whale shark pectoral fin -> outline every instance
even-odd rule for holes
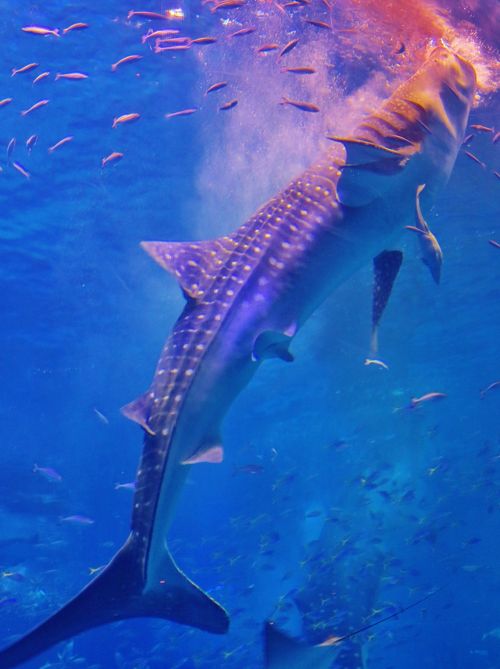
[[[211,241],[189,242],[161,242],[157,241],[141,242],[141,246],[158,264],[177,278],[184,293],[188,297],[195,299],[202,297],[206,287],[211,282],[223,263],[225,258],[233,248],[235,243],[229,235]]]
[[[264,632],[265,669],[329,669],[337,656],[338,650],[326,645],[312,646],[296,641],[277,629],[273,623],[265,622]]]
[[[181,464],[186,465],[202,463],[208,463],[215,464],[222,463],[224,454],[222,445],[220,443],[205,445],[197,451],[191,456],[181,462]]]
[[[354,138],[336,137],[331,136],[327,138],[343,144],[346,151],[345,164],[340,168],[342,173],[339,179],[337,187],[337,195],[340,202],[347,206],[354,207],[363,206],[384,195],[388,188],[394,184],[392,180],[399,175],[406,165],[414,148],[410,145],[406,148],[392,149],[370,142]]]
[[[214,633],[226,633],[229,621],[226,611],[182,574],[175,565],[166,548],[161,560],[159,573],[164,574],[153,585],[145,588],[142,566],[142,546],[139,550],[130,539],[104,570],[70,601],[53,615],[8,647],[0,651],[0,669],[12,669],[45,651],[52,646],[90,629],[113,622],[136,617],[156,617],[181,623]]]
[[[260,333],[255,340],[252,353],[252,360],[257,361],[272,358],[278,358],[287,362],[291,362],[295,359],[288,349],[292,338],[289,334],[272,330],[267,330]]]
[[[148,425],[150,401],[149,393],[146,393],[121,408],[121,411],[124,416],[140,425],[146,432],[152,436],[155,436],[155,432]]]
[[[372,302],[372,326],[371,349],[371,355],[376,355],[378,347],[378,328],[381,318],[386,307],[392,291],[394,283],[400,269],[403,258],[403,253],[398,250],[389,251],[385,250],[376,256],[373,261],[374,269],[374,284]]]

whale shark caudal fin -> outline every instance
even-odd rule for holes
[[[264,629],[264,639],[265,669],[330,669],[339,651],[330,645],[322,645],[310,646],[292,639],[279,630],[270,622],[266,622]]]
[[[53,615],[8,647],[0,652],[0,669],[9,669],[17,666],[48,649],[55,644],[85,631],[108,623],[135,617],[157,617],[188,625],[214,633],[224,633],[228,630],[229,620],[225,610],[181,573],[166,550],[159,565],[163,578],[154,586],[145,587],[136,551],[131,542],[127,542],[102,572],[77,595]]]

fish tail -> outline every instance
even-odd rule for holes
[[[128,541],[104,570],[77,595],[53,615],[8,647],[0,652],[0,669],[11,669],[49,649],[53,645],[93,628],[109,623],[135,617],[151,617],[167,619],[216,633],[227,632],[228,620],[226,612],[213,600],[184,576],[176,567],[167,550],[163,559],[169,570],[165,569],[166,578],[146,589],[141,566],[142,562],[132,541]]]
[[[120,551],[107,568],[75,597],[53,615],[4,650],[0,652],[0,668],[9,669],[29,660],[61,641],[65,640],[86,630],[125,617],[123,602],[132,598],[132,580],[125,579],[121,583],[116,574],[127,568],[127,555],[125,551]]]

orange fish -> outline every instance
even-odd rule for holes
[[[173,37],[165,39],[157,40],[156,45],[161,47],[165,45],[169,45],[173,44],[175,45],[180,44],[190,46],[191,42],[191,38],[184,36],[179,37]]]
[[[154,31],[150,30],[146,34],[142,36],[141,40],[143,44],[150,39],[167,37],[175,35],[179,33],[179,30],[175,29],[168,29],[164,30],[158,30]]]
[[[222,0],[213,6],[211,11],[214,12],[220,9],[236,9],[245,5],[245,0]]]
[[[471,128],[478,131],[487,133],[491,133],[495,130],[491,127],[485,126],[486,125],[476,124],[471,124],[470,127]]]
[[[157,45],[153,48],[155,53],[160,53],[166,51],[177,51],[188,50],[192,44],[188,43],[184,43],[186,44],[179,44],[171,46],[163,47],[161,47]]]
[[[66,34],[72,31],[77,30],[81,30],[86,29],[90,26],[86,23],[82,22],[77,22],[63,29],[63,34]]]
[[[44,36],[51,35],[59,37],[59,29],[51,29],[38,26],[27,26],[22,28],[22,31],[27,33]]]
[[[227,86],[227,82],[223,81],[216,83],[212,85],[207,89],[206,94],[219,90]]]
[[[35,84],[39,82],[44,79],[50,75],[50,73],[51,72],[47,71],[40,74],[34,79],[32,83]]]
[[[228,36],[229,38],[233,37],[240,37],[248,35],[254,32],[255,32],[256,28],[254,27],[246,27],[248,28],[244,28],[240,29],[233,33]]]
[[[52,153],[53,152],[67,143],[73,140],[73,136],[68,136],[60,140],[55,144],[48,148],[48,152]]]
[[[72,72],[68,73],[57,73],[55,77],[56,81],[60,79],[73,80],[80,80],[87,79],[89,75],[79,72]]]
[[[229,110],[233,108],[238,104],[238,100],[236,98],[225,103],[221,106],[220,105],[219,110],[224,111]]]
[[[44,99],[39,101],[26,110],[20,112],[22,116],[25,116],[34,111],[48,104],[49,100],[48,99]]]
[[[5,98],[0,100],[0,108],[5,106],[9,104],[13,101],[13,98]]]
[[[191,44],[208,45],[217,42],[217,39],[213,37],[209,36],[204,36],[206,37],[202,37],[196,38],[191,40]]]
[[[166,114],[165,117],[167,119],[173,118],[175,117],[188,116],[198,111],[198,108],[189,108],[187,109],[182,110],[175,112]]]
[[[267,53],[271,51],[277,50],[279,47],[279,45],[275,43],[267,43],[269,44],[264,44],[257,48],[257,52],[260,53]]]
[[[136,11],[132,10],[128,12],[127,19],[129,20],[134,17],[138,17],[145,18],[160,20],[168,20],[168,16],[156,12],[148,11]]]
[[[24,73],[30,71],[35,68],[40,64],[36,63],[30,63],[26,65],[19,68],[14,68],[13,67],[11,76],[13,77],[17,75],[18,74]]]
[[[129,123],[127,122],[132,122],[140,118],[140,114],[138,113],[128,113],[130,114],[125,114],[118,117],[115,117],[113,121],[112,127],[115,128],[120,124]]]
[[[283,97],[282,100],[281,105],[289,105],[294,107],[302,111],[307,112],[316,113],[320,111],[320,108],[315,104],[304,101],[299,101],[293,100]]]
[[[292,67],[284,68],[280,71],[285,72],[292,73],[301,75],[312,74],[316,73],[315,69],[311,67],[307,67],[303,66],[305,67]]]
[[[281,58],[288,53],[298,45],[299,39],[292,39],[294,40],[289,41],[282,49],[279,55],[279,58]]]
[[[142,59],[142,56],[136,54],[132,54],[122,58],[111,66],[111,71],[116,71],[119,66],[128,63],[136,61]]]
[[[101,160],[101,167],[103,167],[108,164],[118,161],[122,159],[124,154],[120,152],[113,152]]]
[[[323,21],[311,19],[305,19],[304,22],[316,27],[324,29],[329,30],[331,31],[332,29],[331,25]]]

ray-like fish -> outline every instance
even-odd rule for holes
[[[469,63],[445,47],[437,47],[410,80],[400,85],[386,103],[358,126],[352,137],[344,138],[345,159],[331,149],[267,203],[233,233],[213,240],[194,242],[143,242],[143,247],[162,267],[177,277],[187,302],[162,352],[150,388],[122,411],[144,429],[144,449],[137,474],[130,536],[105,569],[73,599],[36,628],[0,653],[0,668],[9,669],[23,663],[54,644],[93,627],[132,617],[160,617],[215,633],[227,632],[229,621],[225,610],[178,570],[165,542],[178,498],[192,464],[222,461],[221,425],[228,408],[267,357],[292,360],[288,346],[309,316],[339,285],[401,236],[405,224],[413,218],[417,186],[425,182],[428,202],[446,182],[452,170],[463,137],[475,91],[475,72]],[[394,135],[405,138],[404,145],[394,150]],[[240,4],[221,1],[216,7]]]

